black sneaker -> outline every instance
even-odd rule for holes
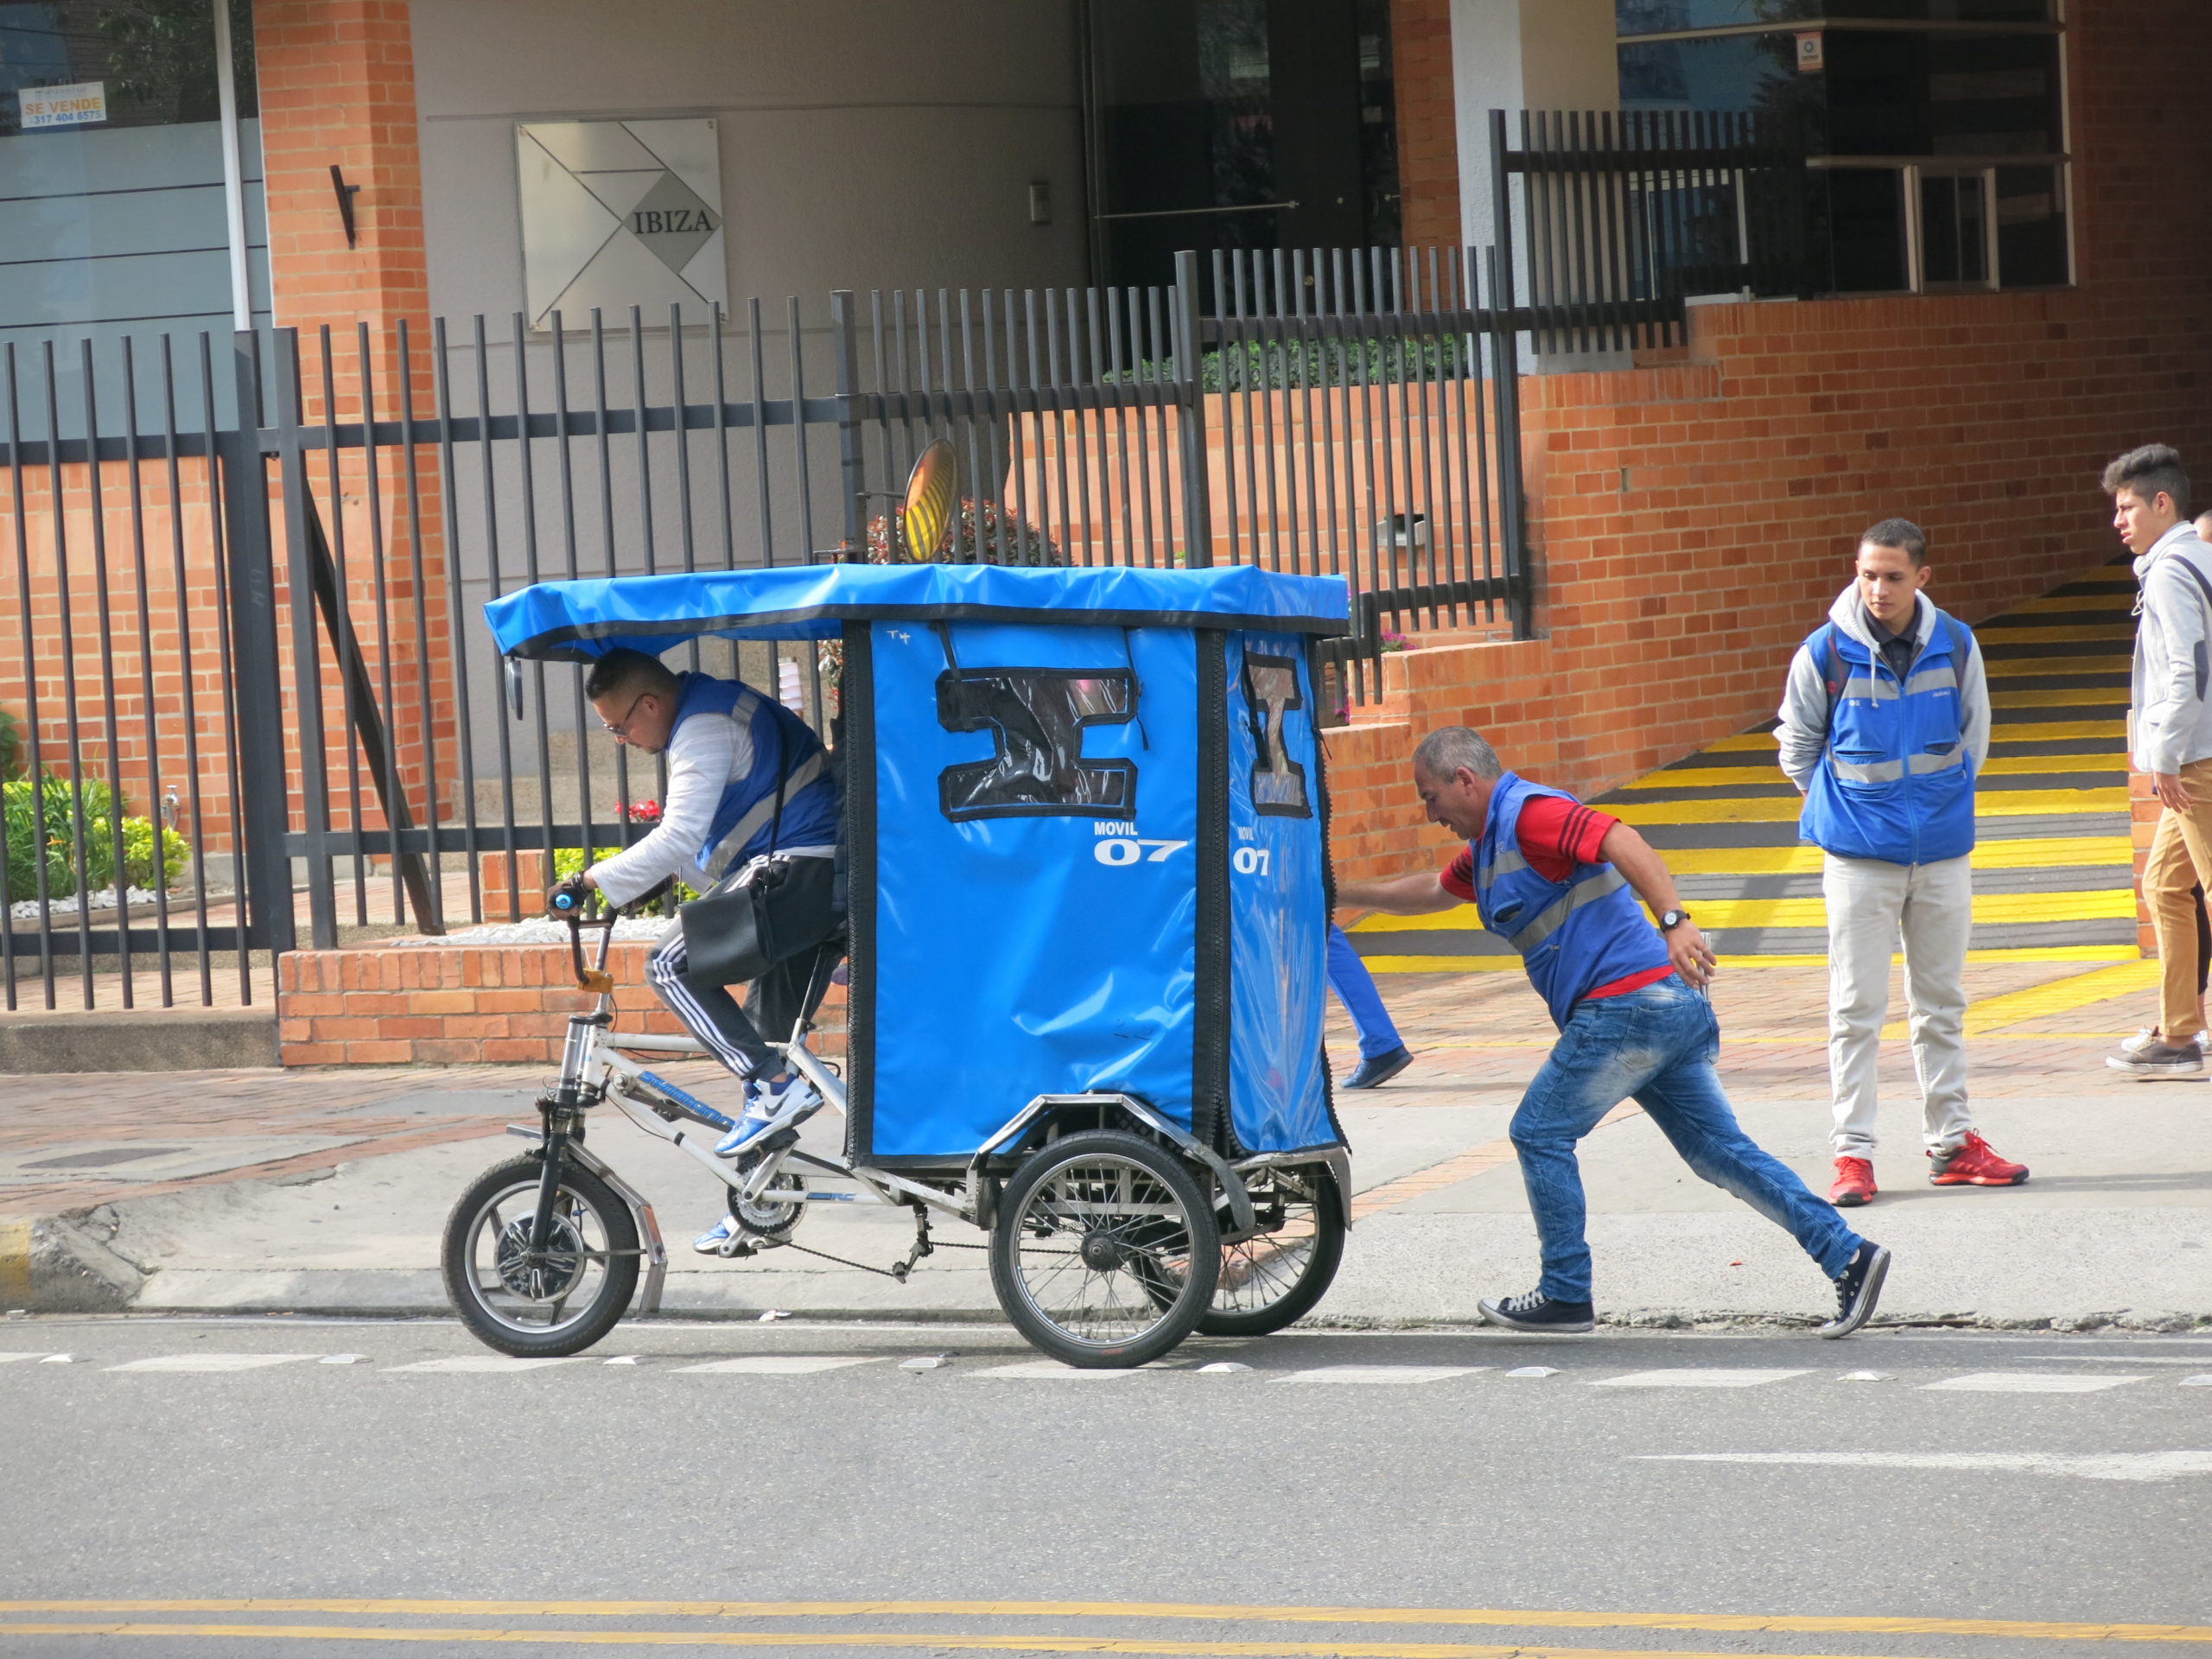
[[[1592,1304],[1557,1301],[1548,1298],[1538,1290],[1497,1300],[1483,1300],[1478,1305],[1484,1320],[1510,1330],[1532,1332],[1575,1333],[1590,1332],[1594,1327]]]
[[[1413,1055],[1402,1045],[1389,1053],[1362,1060],[1359,1065],[1338,1085],[1345,1090],[1365,1090],[1377,1087],[1397,1075],[1410,1065]]]
[[[1871,1242],[1863,1242],[1842,1274],[1833,1281],[1836,1287],[1838,1308],[1835,1318],[1819,1327],[1818,1334],[1824,1338],[1836,1338],[1849,1335],[1866,1324],[1875,1311],[1891,1261],[1891,1251]]]

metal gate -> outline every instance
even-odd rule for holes
[[[1537,122],[1512,149],[1496,118],[1497,246],[1480,250],[1319,250],[1181,259],[1167,288],[849,293],[736,314],[487,319],[176,340],[1,353],[0,515],[22,660],[0,666],[0,899],[5,1003],[249,1002],[269,998],[276,953],[524,918],[557,863],[645,834],[662,798],[661,769],[598,740],[575,674],[537,664],[512,677],[484,632],[483,601],[541,579],[892,557],[888,503],[923,445],[949,436],[961,458],[961,505],[945,558],[1019,563],[1254,564],[1346,582],[1356,628],[1330,648],[1330,721],[1381,695],[1382,657],[1413,636],[1527,637],[1535,621],[1519,458],[1522,345],[1625,350],[1678,337],[1684,296],[1713,278],[1771,284],[1773,260],[1668,229],[1745,210],[1781,156],[1758,132]],[[690,646],[688,664],[743,677],[829,728],[836,719],[836,654],[809,647]]]

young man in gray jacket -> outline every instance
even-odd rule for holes
[[[1781,767],[1806,796],[1799,836],[1822,848],[1831,985],[1830,1041],[1835,1178],[1828,1198],[1840,1208],[1872,1200],[1878,1038],[1888,1011],[1891,953],[1902,936],[1912,1049],[1923,1097],[1923,1131],[1933,1184],[2012,1186],[2027,1179],[2028,1169],[1999,1158],[1975,1130],[1968,1108],[1963,1035],[1964,969],[1973,918],[1970,854],[1974,843],[1974,785],[1990,743],[1991,712],[1982,658],[1971,631],[1925,599],[1929,573],[1925,534],[1909,520],[1891,518],[1868,529],[1858,547],[1855,577],[1791,662],[1777,734]]]
[[[2163,969],[2158,1025],[2145,1038],[2123,1045],[2106,1059],[2110,1068],[2140,1077],[2196,1077],[2204,1073],[2202,996],[2197,982],[2196,927],[2202,903],[2191,888],[2212,892],[2212,707],[2207,701],[2208,659],[2212,654],[2212,556],[2189,518],[2190,484],[2177,453],[2168,446],[2150,444],[2117,458],[2106,470],[2101,482],[2114,501],[2114,527],[2132,553],[2141,590],[2131,683],[2129,742],[2133,768],[2152,776],[2161,810],[2142,879],[2144,900],[2152,915]]]

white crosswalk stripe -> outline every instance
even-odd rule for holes
[[[1292,1372],[1272,1380],[1283,1382],[1298,1383],[1384,1385],[1414,1385],[1476,1374],[1491,1368],[1426,1365],[1341,1364]]]
[[[1812,1374],[1808,1370],[1766,1369],[1675,1369],[1648,1370],[1592,1380],[1593,1386],[1631,1388],[1748,1388]]]
[[[41,1360],[48,1357],[44,1351],[0,1351],[0,1363],[19,1361],[32,1361]]]
[[[1921,1385],[1922,1391],[1953,1391],[1986,1393],[2073,1394],[2096,1392],[2146,1380],[2142,1375],[2100,1375],[2013,1372],[1981,1372],[1961,1375]]]
[[[1103,1380],[1136,1376],[1138,1370],[1160,1370],[1179,1369],[1180,1362],[1154,1362],[1141,1368],[1078,1368],[1048,1360],[1037,1360],[986,1368],[964,1373],[970,1377],[1007,1379]]]
[[[111,1372],[220,1373],[256,1370],[316,1359],[319,1356],[302,1354],[198,1353],[156,1357],[136,1360],[102,1368]]]
[[[580,1363],[578,1357],[512,1357],[486,1354],[461,1356],[414,1363],[390,1368],[390,1373],[503,1373],[518,1372]]]
[[[756,1355],[672,1368],[676,1374],[805,1375],[877,1363],[878,1356],[849,1356]]]

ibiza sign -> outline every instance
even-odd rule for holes
[[[527,310],[533,329],[550,329],[557,312],[563,330],[589,327],[594,308],[607,327],[626,327],[633,306],[646,326],[666,326],[671,303],[682,306],[686,320],[706,322],[728,297],[717,130],[713,119],[529,123],[517,125],[520,213]]]

